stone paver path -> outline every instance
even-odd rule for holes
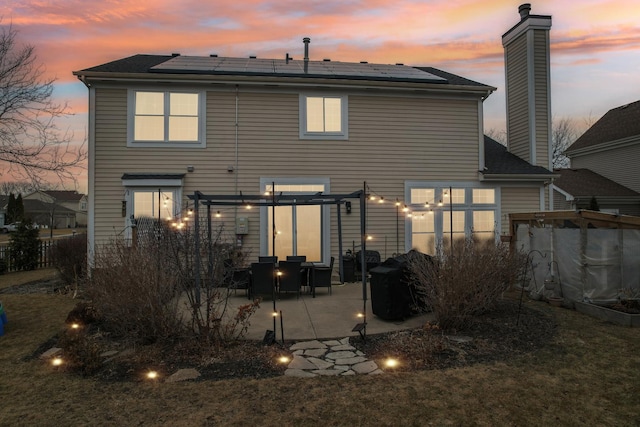
[[[332,376],[346,376],[359,374],[364,375],[374,375],[384,373],[374,361],[367,359],[364,353],[358,350],[350,344],[350,337],[339,340],[327,340],[321,341],[317,340],[297,342],[290,347],[294,357],[289,363],[285,372],[284,376],[301,377]],[[181,369],[166,378],[166,382],[177,382],[194,380],[200,377],[200,373],[195,369]],[[133,354],[132,348],[120,352],[116,351],[108,351],[101,354],[106,363],[117,357]],[[61,348],[54,347],[41,354],[40,359],[49,360],[63,352]]]
[[[316,340],[299,342],[292,345],[290,349],[293,353],[293,358],[285,372],[285,376],[302,377],[328,376],[365,374],[372,375],[383,373],[374,361],[368,360],[365,355],[350,344],[350,337],[339,340],[328,340],[322,341]]]

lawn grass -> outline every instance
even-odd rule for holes
[[[5,336],[0,337],[0,425],[151,425],[194,426],[221,425],[368,426],[481,425],[587,425],[632,426],[640,424],[640,330],[611,325],[566,309],[550,307],[541,302],[527,302],[529,306],[552,313],[559,326],[552,342],[541,350],[500,363],[483,364],[457,369],[412,372],[374,376],[298,378],[285,377],[257,380],[251,379],[179,383],[147,382],[103,382],[60,372],[38,360],[24,360],[41,344],[61,330],[66,315],[76,302],[67,296],[34,294],[26,295],[2,294],[1,298],[9,318]]]

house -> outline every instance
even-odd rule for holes
[[[508,213],[544,210],[550,205],[548,184],[555,175],[549,170],[549,35],[551,16],[531,15],[529,4],[519,7],[520,19],[502,38],[505,49],[509,138],[508,148],[483,135],[483,102],[496,88],[431,67],[311,60],[309,38],[304,39],[304,58],[292,59],[288,54],[282,59],[203,57],[175,55],[136,55],[74,72],[89,91],[89,170],[88,237],[90,254],[116,236],[130,237],[133,222],[144,217],[180,222],[193,207],[188,197],[198,191],[205,194],[258,195],[274,191],[279,194],[348,194],[361,189],[371,196],[366,213],[368,248],[379,251],[383,258],[414,248],[433,254],[438,244],[464,237],[491,239],[508,231]],[[292,206],[246,210],[235,207],[215,211],[215,223],[224,226],[230,240],[253,254],[306,255],[309,261],[325,261],[338,254],[338,214],[336,206]],[[348,208],[340,204],[343,243],[354,248],[361,239],[359,205]],[[274,249],[274,229],[278,238]]]
[[[595,197],[601,209],[609,212],[640,216],[640,178],[637,167],[640,157],[640,100],[610,110],[573,143],[564,153],[571,159],[571,170],[558,172],[563,176],[554,182],[554,206],[561,209],[585,207],[584,199]]]
[[[570,168],[554,170],[560,176],[554,180],[554,210],[570,210],[595,209],[592,203],[596,203],[598,210],[610,213],[632,215],[640,215],[640,193],[630,189],[589,169],[583,168]]]
[[[29,219],[36,225],[40,227],[66,228],[72,226],[76,221],[76,212],[61,205],[54,203],[31,198],[29,200],[25,197],[22,201],[25,217]],[[5,218],[9,196],[0,196],[0,226],[5,224]]]
[[[87,226],[87,218],[88,200],[87,196],[76,191],[60,190],[38,190],[25,196],[22,200],[37,200],[52,205],[50,211],[54,212],[54,216],[58,218],[53,223],[54,228],[83,226]],[[64,212],[64,221],[59,215],[55,215],[56,210],[60,212]],[[50,225],[50,220],[43,224]],[[25,209],[28,207],[25,204]]]

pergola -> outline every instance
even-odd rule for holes
[[[236,207],[250,205],[254,207],[271,207],[273,211],[272,251],[275,252],[275,208],[281,206],[337,205],[337,214],[339,250],[339,263],[340,281],[344,282],[343,248],[342,241],[342,219],[340,206],[352,199],[358,199],[360,204],[361,254],[363,311],[363,322],[356,325],[353,330],[359,332],[364,339],[366,332],[367,277],[365,256],[366,246],[366,190],[360,190],[347,194],[325,194],[321,192],[314,194],[300,195],[282,194],[271,191],[269,195],[249,195],[241,193],[236,195],[208,195],[197,191],[187,197],[194,203],[194,210],[195,252],[200,253],[201,246],[200,237],[200,225],[199,209],[201,205],[207,208],[207,234],[210,238],[212,233],[211,212],[211,206],[229,206]],[[196,301],[200,302],[201,279],[200,274],[202,261],[200,257],[195,257],[195,273]],[[274,184],[271,189],[276,189]]]

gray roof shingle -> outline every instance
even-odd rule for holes
[[[76,76],[88,73],[108,73],[179,74],[265,76],[287,78],[293,77],[316,78],[335,78],[351,80],[396,81],[466,86],[494,91],[493,87],[430,67],[412,67],[399,64],[395,65],[322,61],[309,61],[308,73],[303,71],[303,61],[254,58],[196,57],[184,57],[172,55],[152,55],[138,54],[75,72]]]
[[[619,197],[629,197],[640,196],[640,193],[630,189],[590,170],[582,169],[558,169],[553,171],[561,177],[554,179],[554,184],[561,189],[575,197],[591,197],[596,196]]]
[[[569,154],[573,151],[580,149],[592,147],[608,142],[615,141],[634,136],[640,135],[640,100],[610,110],[573,143],[566,151]]]
[[[550,175],[553,173],[545,168],[531,164],[512,153],[508,151],[506,147],[488,136],[484,135],[485,159],[485,170],[480,172],[487,174],[507,175],[511,174],[524,175]]]

